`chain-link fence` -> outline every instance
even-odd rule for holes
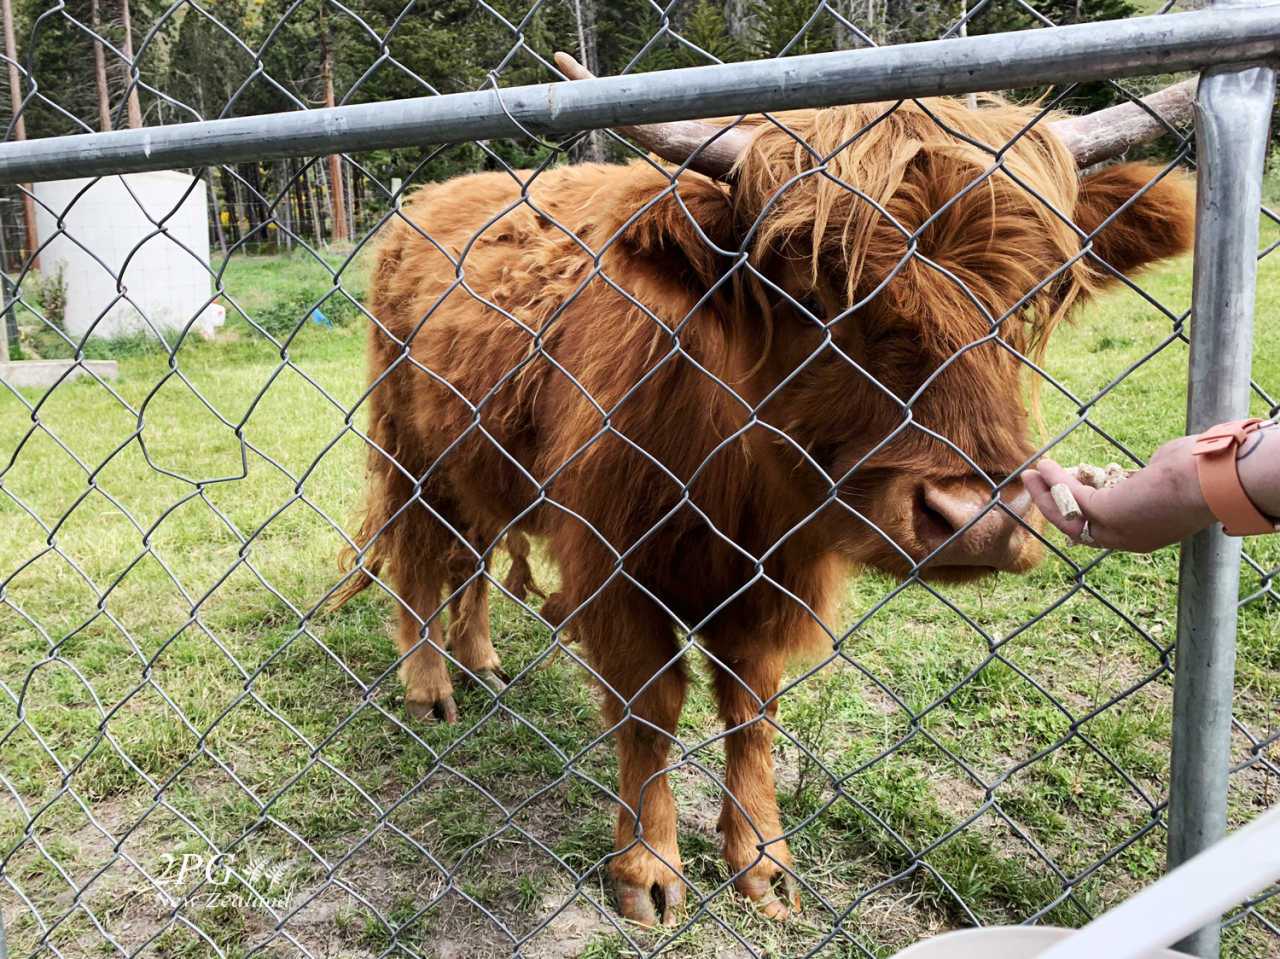
[[[1273,14],[1253,9],[1042,31],[1032,27],[1134,14],[1127,4],[566,3],[180,3],[132,9],[95,3],[16,5],[18,96],[30,141],[0,158],[12,194],[0,208],[8,259],[0,491],[0,916],[12,955],[884,955],[948,928],[991,923],[1080,924],[1162,873],[1167,843],[1211,841],[1216,802],[1235,828],[1275,802],[1280,784],[1280,652],[1274,539],[1245,541],[1240,603],[1227,795],[1182,786],[1184,832],[1170,835],[1171,728],[1213,724],[1174,692],[1174,635],[1200,629],[1176,601],[1177,549],[1137,556],[1072,545],[1034,523],[1015,476],[1047,450],[1062,461],[1137,465],[1186,426],[1188,365],[1213,363],[1190,321],[1193,136],[1186,124],[1079,179],[1058,114],[1131,101],[1178,78],[1160,72],[1272,56]],[[1264,176],[1251,410],[1276,415],[1280,226]],[[659,162],[616,133],[565,133],[577,128],[849,102],[862,106],[742,116],[684,164]],[[1273,888],[1225,919],[1223,955],[1272,956],[1280,946],[1280,899]],[[1201,239],[1197,297],[1217,290],[1202,253],[1252,238],[1252,213]],[[564,78],[552,53],[566,47],[618,82],[534,87]],[[1207,90],[1210,112],[1257,115],[1258,95]],[[1202,169],[1253,150],[1230,136],[1199,152]],[[742,60],[711,75],[639,73]],[[35,198],[36,249],[23,228],[21,195]],[[1000,88],[1006,99],[911,97]],[[846,60],[761,58],[846,50]],[[118,127],[70,145],[47,137]],[[245,125],[174,128],[217,117]]]

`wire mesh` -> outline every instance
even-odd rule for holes
[[[1039,355],[1016,333],[1024,310],[1097,252],[1022,278],[1003,304],[982,301],[977,280],[927,246],[927,227],[891,223],[902,249],[863,301],[804,296],[784,265],[763,263],[698,220],[693,178],[640,158],[615,231],[587,232],[555,191],[564,160],[637,160],[642,151],[606,133],[396,151],[199,170],[162,204],[134,177],[77,184],[61,200],[31,189],[47,227],[33,252],[15,227],[17,196],[2,207],[16,354],[73,361],[52,389],[5,387],[0,664],[0,905],[12,954],[594,955],[882,955],[946,928],[999,921],[1078,925],[1160,873],[1165,839],[1176,564],[1169,551],[1144,557],[1092,551],[1043,535],[1048,559],[1037,571],[957,586],[931,582],[868,502],[837,496],[911,436],[981,477],[987,504],[949,539],[995,515],[1016,516],[998,494],[1013,481],[960,438],[936,433],[923,410],[977,355],[1037,381],[1044,422],[1036,445],[1061,459],[1135,464],[1182,428],[1190,270],[1186,259],[1117,282]],[[182,2],[132,11],[131,40],[115,8],[19,5],[23,114],[32,137],[95,129],[94,86],[56,72],[103,49],[110,125],[125,125],[132,92],[146,124],[321,106],[328,77],[340,103],[520,84],[556,78],[550,52],[565,45],[619,72],[909,40],[1131,12],[1116,5],[733,4],[466,3],[431,6]],[[1257,539],[1246,548],[1231,804],[1234,825],[1272,804],[1280,784],[1276,591],[1280,548]],[[842,333],[905,274],[935,276],[987,324],[917,381],[883,382],[922,346],[885,346],[898,365],[852,350]],[[736,542],[697,485],[744,443],[764,443],[823,476],[830,495],[766,544]],[[835,371],[896,411],[897,423],[850,461],[824,459],[844,398],[832,394],[814,436],[768,412],[791,385]],[[750,355],[785,362],[766,391],[716,372],[698,312],[753,292],[796,321]],[[402,492],[393,512],[433,518],[449,539],[413,553],[423,568],[449,566],[435,591],[374,561],[390,519],[353,540],[369,452]],[[660,213],[692,225],[712,271],[696,301],[677,311],[658,294],[692,267],[653,251],[651,288],[614,276],[626,232]],[[864,571],[817,607],[786,565],[816,527],[835,522],[874,528],[865,546],[901,575]],[[488,413],[535,375],[562,386],[551,445],[577,415],[596,424],[544,475]],[[519,350],[484,380],[453,381],[412,346],[478,303]],[[1050,189],[1023,174],[1017,151],[1040,127],[1029,121],[1004,143],[963,134],[987,158],[929,218],[1011,182],[1047,225],[1071,220]],[[467,526],[431,481],[471,447],[527,486],[496,522]],[[460,424],[438,456],[391,444],[370,411],[380,386],[408,382]],[[946,125],[937,105],[889,104],[830,155],[813,157],[745,227],[818,182],[892,218],[867,187],[839,179],[837,159],[913,108]],[[407,338],[371,302],[394,300],[374,258],[397,229],[439,290]],[[561,339],[586,302],[610,304],[628,319],[615,348],[644,343],[644,363],[585,374]],[[653,477],[653,502],[623,501],[634,535],[618,543],[561,490],[591,463],[624,489],[628,473]],[[93,189],[123,182],[142,232],[113,260],[77,226]],[[613,871],[637,858],[667,878],[671,928],[625,922]],[[202,295],[175,318],[150,305],[142,250],[156,245],[206,278]],[[1225,955],[1270,955],[1280,931],[1280,900],[1271,889],[1227,919]],[[578,525],[581,551],[606,554],[600,582],[566,580],[540,539],[528,554],[522,534]],[[484,243],[512,243],[522,228],[572,251],[569,263],[539,263],[513,250],[502,284],[466,266]],[[775,688],[755,677],[769,630],[807,632],[810,655]],[[648,639],[602,657],[581,634],[649,603]],[[89,305],[86,332],[54,263],[79,255],[112,289]],[[659,392],[674,369],[730,418],[700,451],[689,398]],[[655,564],[703,584],[722,566],[733,580],[692,613],[655,582]],[[471,213],[461,245],[423,225],[437,213],[400,204],[420,187]],[[1159,87],[1158,78],[1052,91],[1043,107],[1097,103]],[[1263,210],[1258,342],[1275,338],[1266,313],[1280,219]],[[451,694],[425,700],[402,682],[433,648],[453,677]],[[629,785],[618,778],[615,732],[665,753]],[[1153,187],[1193,157],[1187,133],[1175,131],[1151,151]],[[681,466],[628,434],[635,409],[665,424]],[[1274,415],[1277,368],[1258,352],[1255,406]],[[724,757],[752,749],[775,767],[768,779],[747,776]],[[362,570],[375,585],[334,612],[328,601]],[[678,838],[660,834],[664,773],[671,782]],[[546,313],[520,297],[559,284],[571,290]],[[684,516],[699,533],[693,544],[663,540],[664,524]],[[653,701],[678,695],[690,686],[680,719],[657,719]],[[635,804],[649,831],[613,826],[618,803]],[[360,356],[366,335],[390,350],[366,378]],[[752,602],[775,618],[741,623],[737,647],[728,620]],[[339,572],[337,556],[368,547],[354,574]],[[406,649],[387,630],[398,615],[414,638]],[[192,206],[209,229],[178,230]],[[775,919],[793,888],[803,911]],[[491,638],[503,665],[472,654]],[[456,726],[414,715],[454,709]],[[801,121],[782,114],[764,125],[785,132]],[[117,359],[118,380],[86,361]],[[481,169],[492,180],[448,180]]]

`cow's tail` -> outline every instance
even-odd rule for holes
[[[339,554],[338,563],[339,570],[346,578],[326,603],[327,610],[334,611],[356,596],[374,582],[373,577],[380,575],[387,557],[382,543],[387,537],[377,535],[379,529],[385,526],[385,518],[380,523],[367,503],[360,513],[360,526],[352,544],[345,545]]]
[[[392,559],[395,551],[399,514],[412,495],[412,488],[404,473],[395,463],[397,447],[392,426],[385,416],[377,418],[371,426],[371,440],[363,503],[356,512],[350,525],[357,526],[357,531],[338,556],[338,567],[346,578],[325,605],[328,610],[335,610],[366,589],[385,569],[394,574]]]
[[[529,560],[530,544],[524,533],[517,530],[513,530],[506,535],[505,546],[511,561],[511,566],[503,584],[505,590],[511,595],[522,601],[534,596],[545,598],[545,595],[535,582]]]

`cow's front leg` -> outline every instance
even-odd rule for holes
[[[734,886],[768,916],[779,919],[800,908],[790,852],[783,837],[777,802],[771,750],[775,732],[776,699],[783,669],[783,658],[778,652],[762,650],[748,658],[723,661],[715,670],[715,688],[721,717],[729,733],[726,739],[726,793],[719,822],[724,839],[724,857],[735,875]]]
[[[619,766],[618,794],[621,801],[615,834],[615,858],[610,863],[620,911],[625,918],[648,924],[677,925],[684,906],[686,886],[677,841],[676,809],[665,771],[686,689],[686,679],[678,662],[671,662],[675,649],[670,625],[661,614],[643,615],[631,605],[614,606],[607,647],[595,647],[592,664],[603,683],[603,713],[615,732]]]

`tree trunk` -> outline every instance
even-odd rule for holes
[[[223,185],[221,180],[222,172],[222,167],[208,167],[208,192],[214,219],[215,233],[224,262],[227,255],[227,245],[221,219],[221,208],[218,197],[219,188]],[[202,79],[197,75],[197,105],[202,119],[206,116],[206,104]]]
[[[294,160],[289,160],[290,185],[292,208],[294,212],[293,221],[296,225],[294,238],[300,241],[307,229],[307,213],[304,200],[305,192],[305,186],[303,182],[301,172],[296,165]]]
[[[958,30],[958,36],[964,38],[968,36],[968,4],[967,0],[960,0],[960,16]],[[976,94],[972,92],[967,94],[967,105],[970,110],[977,110],[977,105]]]
[[[221,167],[208,167],[207,182],[207,189],[215,226],[215,234],[224,262],[227,255],[227,245],[221,219],[221,208],[218,197],[218,192],[221,185]],[[206,116],[206,105],[203,87],[203,80],[197,75],[197,105],[202,119]],[[97,0],[94,0],[96,9]],[[105,81],[105,72],[102,77]]]
[[[215,227],[215,233],[222,256],[225,261],[227,254],[227,247],[221,221],[221,212],[218,197],[218,184],[215,178],[217,168],[206,168],[209,170],[207,188],[211,211]]]
[[[838,12],[839,16],[835,18],[834,28],[835,40],[835,46],[837,50],[844,50],[854,48],[856,44],[855,39],[856,35],[846,24],[846,19],[852,21],[852,12],[851,5],[847,3],[841,3],[833,8]]]
[[[15,118],[14,138],[17,142],[26,140],[24,117],[22,109],[21,83],[17,66],[16,45],[10,0],[2,0],[2,12],[5,49],[9,67],[9,77],[11,92],[12,113]],[[31,268],[38,268],[38,263],[35,252],[38,247],[35,210],[31,184],[23,184],[21,188],[25,226],[26,252],[31,258]],[[0,270],[6,265],[0,263]]]
[[[591,74],[599,75],[595,28],[596,14],[595,0],[574,0],[574,6],[581,62]],[[604,158],[603,133],[597,129],[587,133],[579,148],[579,159],[589,162],[603,162]]]
[[[238,200],[238,207],[246,221],[246,227],[244,233],[246,237],[252,236],[261,223],[261,218],[256,197],[257,188],[253,181],[252,173],[255,164],[239,164],[236,168],[237,177],[235,178]]]
[[[355,237],[356,225],[355,207],[356,193],[355,182],[357,174],[354,169],[345,179],[346,195],[347,235],[350,239]]]
[[[294,166],[294,161],[289,160],[292,188],[296,205],[296,219],[297,225],[296,236],[300,241],[311,229],[308,209],[305,176],[305,168],[297,171]]]
[[[732,38],[742,44],[747,45],[751,39],[751,28],[747,0],[727,0],[724,7],[724,15],[729,33]]]
[[[142,124],[142,118],[138,93],[133,74],[136,67],[132,43],[131,24],[128,0],[121,0],[121,14],[123,30],[123,40],[122,51],[126,59],[126,81],[128,93],[127,103],[128,123],[130,128],[140,128]]]
[[[313,227],[314,227],[315,247],[317,251],[324,249],[324,244],[322,232],[322,226],[315,194],[315,186],[311,179],[309,171],[305,176],[308,186],[308,195]]]
[[[223,190],[223,197],[228,218],[228,225],[231,235],[233,244],[239,243],[241,236],[239,221],[238,183],[232,172],[227,168],[220,168],[219,175]]]
[[[256,162],[241,165],[242,175],[248,186],[249,194],[246,211],[249,221],[251,231],[258,229],[271,219],[271,212],[264,185],[260,166]]]
[[[101,37],[101,25],[99,0],[92,0],[91,9],[91,29],[94,36],[93,44],[94,52],[95,80],[98,102],[100,131],[109,131],[112,127],[109,96],[104,53]]]
[[[342,169],[340,157],[335,154],[328,157],[332,225],[331,230],[331,240],[334,244],[345,242],[347,236]],[[325,104],[326,108],[333,108],[335,104],[333,81],[333,59],[328,33],[328,23],[324,3],[320,7],[322,64]]]
[[[276,205],[278,215],[282,214],[282,221],[279,225],[278,236],[283,233],[283,243],[286,250],[291,252],[293,244],[292,191],[291,171],[287,161],[281,160],[277,166],[281,179],[281,193]]]

